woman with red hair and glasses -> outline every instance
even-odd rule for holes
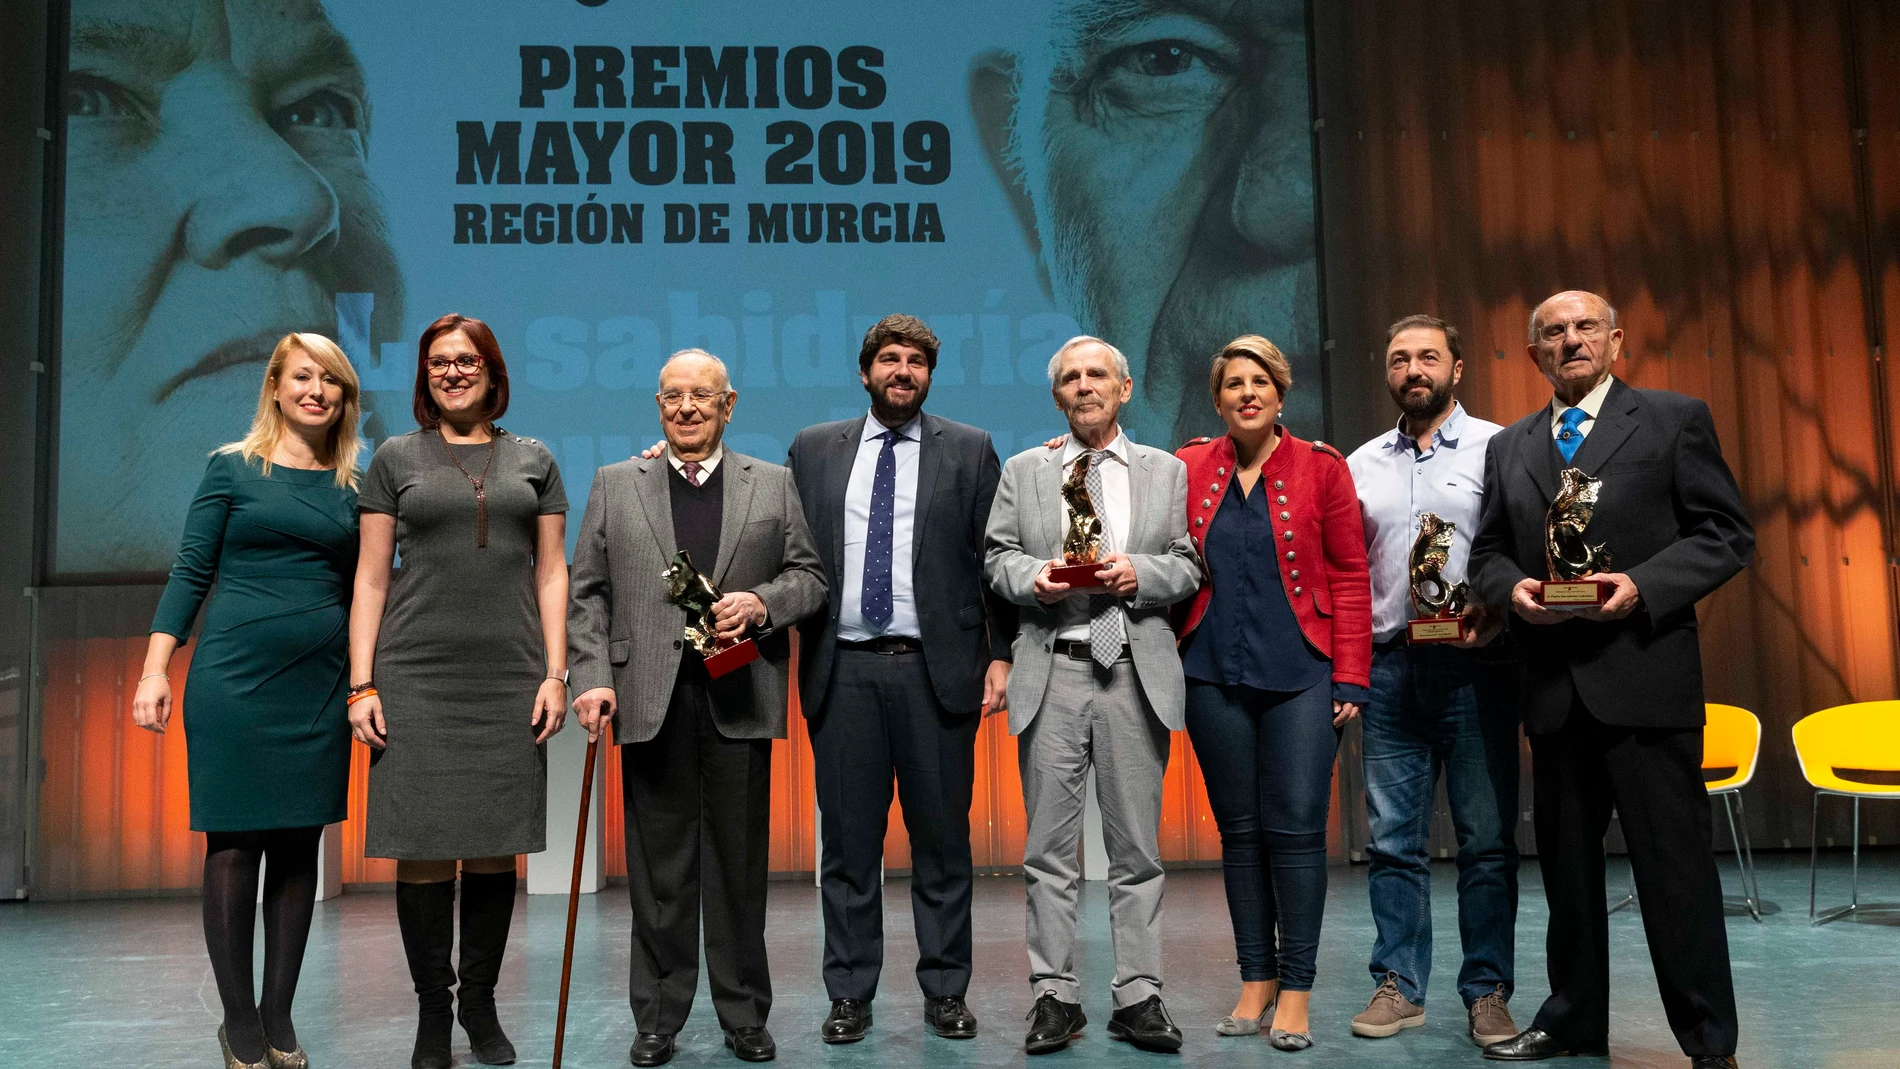
[[[420,430],[388,439],[376,450],[360,494],[361,544],[350,624],[350,724],[355,737],[372,748],[365,855],[397,859],[397,914],[420,1009],[412,1069],[448,1069],[453,1021],[459,1017],[478,1061],[511,1064],[516,1054],[498,1022],[494,994],[516,896],[516,855],[545,849],[546,742],[565,717],[566,497],[554,457],[540,442],[510,434],[495,424],[508,407],[508,374],[498,342],[481,320],[450,314],[432,323],[420,336],[413,406]],[[450,965],[458,860],[460,864],[462,937],[458,964]],[[402,565],[391,582],[393,556],[399,548]]]

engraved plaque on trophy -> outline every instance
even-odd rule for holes
[[[1410,592],[1413,603],[1426,616],[1408,621],[1407,636],[1410,643],[1460,642],[1468,634],[1467,624],[1462,615],[1470,602],[1469,583],[1448,584],[1443,577],[1453,543],[1456,525],[1428,512],[1420,515],[1420,528],[1410,554],[1409,566]]]
[[[1602,479],[1589,477],[1579,468],[1569,467],[1560,472],[1561,486],[1547,513],[1546,552],[1549,580],[1542,583],[1536,597],[1538,603],[1548,608],[1573,610],[1601,605],[1608,600],[1612,584],[1588,577],[1607,571],[1611,565],[1611,555],[1603,544],[1587,544],[1584,535],[1600,497]]]
[[[1065,584],[1073,589],[1096,588],[1104,586],[1096,576],[1101,567],[1102,524],[1086,485],[1091,455],[1086,453],[1076,459],[1068,478],[1061,487],[1061,494],[1069,507],[1069,523],[1062,547],[1064,563],[1050,569],[1048,577],[1051,583]]]
[[[671,564],[661,574],[668,587],[668,600],[686,609],[688,617],[683,636],[692,649],[702,657],[709,676],[719,678],[757,659],[759,655],[756,643],[750,637],[724,643],[716,637],[712,606],[723,596],[709,579],[695,568],[687,551],[679,550]]]

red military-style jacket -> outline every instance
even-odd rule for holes
[[[1301,440],[1280,426],[1281,442],[1263,467],[1260,486],[1267,490],[1281,580],[1306,641],[1332,661],[1334,682],[1369,687],[1372,637],[1371,595],[1360,508],[1347,463],[1338,451],[1322,442]],[[1175,453],[1188,466],[1188,529],[1197,551],[1204,555],[1205,538],[1218,513],[1235,468],[1235,449],[1230,435],[1190,441]],[[1211,581],[1203,562],[1203,583],[1194,598],[1177,604],[1175,625],[1182,641],[1198,626],[1212,596]]]

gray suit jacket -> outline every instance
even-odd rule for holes
[[[668,462],[664,456],[650,460],[637,458],[600,468],[591,487],[570,573],[571,598],[568,618],[570,694],[611,687],[617,698],[616,740],[623,744],[650,740],[663,724],[683,652],[684,610],[668,601],[662,573],[677,552],[671,509]],[[715,722],[728,738],[785,738],[790,625],[825,605],[825,581],[789,469],[727,449],[722,462],[723,514],[717,564],[710,578],[721,592],[750,591],[759,596],[768,611],[768,630],[757,638],[761,659],[712,683]]]
[[[1131,443],[1131,532],[1124,550],[1133,562],[1138,582],[1136,596],[1124,601],[1128,623],[1127,634],[1139,682],[1158,719],[1172,731],[1184,726],[1185,686],[1174,633],[1166,607],[1198,591],[1202,569],[1186,528],[1186,464],[1167,452]],[[1054,640],[1059,628],[1054,609],[1035,600],[1033,582],[1045,563],[1060,558],[1064,524],[1060,489],[1066,473],[1061,462],[1062,451],[1038,445],[1011,458],[1004,466],[990,514],[986,537],[985,577],[996,593],[1022,608],[1008,691],[1011,734],[1021,734],[1038,712],[1051,676]]]
[[[1015,631],[1016,609],[985,591],[981,569],[985,529],[1000,470],[988,432],[925,413],[922,417],[917,494],[912,534],[912,576],[927,672],[937,698],[951,714],[975,714],[981,705],[983,676],[993,656],[1008,659],[1007,644]],[[810,525],[830,580],[828,611],[801,622],[800,684],[805,716],[814,720],[823,715],[834,662],[844,586],[845,499],[867,416],[807,427],[794,439],[789,458]]]

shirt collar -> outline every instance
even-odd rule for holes
[[[1460,439],[1468,421],[1467,415],[1460,402],[1455,401],[1451,412],[1434,433],[1438,440],[1455,446]],[[1404,432],[1405,418],[1402,413],[1393,430],[1386,438],[1387,449],[1412,448],[1416,445],[1414,440]]]
[[[1616,379],[1615,374],[1605,376],[1603,380],[1579,401],[1575,407],[1581,408],[1588,419],[1593,420],[1597,418],[1610,390]],[[1554,415],[1559,416],[1570,406],[1566,405],[1558,398],[1553,396],[1551,408]]]
[[[875,415],[868,413],[864,421],[861,436],[861,443],[872,441],[887,429],[876,419]],[[916,443],[920,440],[922,412],[895,430],[904,438]]]
[[[1129,464],[1130,443],[1125,431],[1118,429],[1118,433],[1102,451],[1119,460],[1125,465]],[[1067,435],[1062,455],[1062,462],[1065,467],[1069,465],[1086,450],[1075,434],[1071,432]]]
[[[724,449],[722,441],[708,458],[699,462],[700,470],[705,476],[709,476],[716,470],[723,458]],[[669,443],[665,454],[669,464],[675,472],[683,471],[684,462],[679,459]]]

